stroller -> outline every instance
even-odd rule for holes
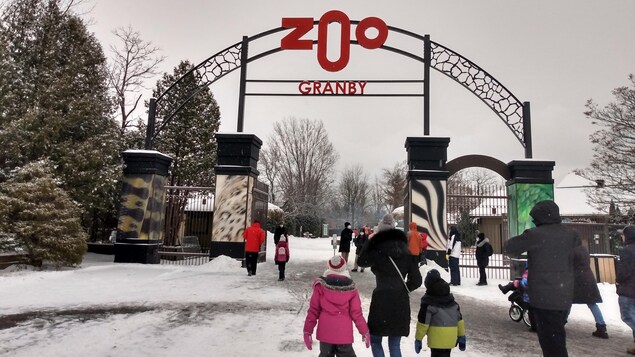
[[[509,295],[508,299],[511,303],[509,310],[509,316],[511,320],[516,322],[523,321],[527,327],[532,327],[529,315],[529,304],[523,300],[523,294],[522,289],[518,288]]]

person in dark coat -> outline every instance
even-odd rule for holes
[[[475,256],[476,257],[477,265],[479,268],[479,281],[476,285],[482,286],[487,284],[486,268],[489,263],[489,258],[493,253],[493,249],[490,243],[489,244],[489,239],[485,237],[485,234],[481,232],[477,236]]]
[[[574,248],[574,291],[573,304],[586,304],[593,314],[596,324],[596,331],[591,334],[596,337],[608,339],[608,335],[606,325],[603,318],[602,312],[597,304],[602,302],[602,298],[596,280],[590,267],[590,257],[586,248],[582,245]]]
[[[350,246],[353,236],[353,232],[351,228],[351,224],[349,222],[345,222],[345,227],[342,231],[340,235],[340,239],[339,250],[340,254],[344,259],[347,263],[350,250]]]
[[[364,272],[364,268],[358,266],[358,261],[361,250],[363,246],[366,242],[368,240],[368,236],[366,231],[363,227],[359,229],[359,233],[353,241],[355,245],[356,249],[356,255],[354,265],[352,270],[350,271],[355,272],[357,272],[359,267],[359,272]]]
[[[544,356],[555,357],[567,357],[565,324],[567,315],[573,301],[574,275],[573,261],[574,249],[582,243],[576,232],[562,225],[557,204],[551,200],[539,201],[531,210],[530,214],[536,227],[525,230],[521,235],[511,238],[507,243],[504,250],[506,254],[512,257],[519,257],[523,252],[527,252],[529,270],[528,279],[530,307],[534,313],[539,341]]]
[[[617,262],[616,271],[616,285],[621,318],[633,331],[633,337],[635,341],[635,243],[635,226],[626,226],[622,232],[622,239],[624,243],[624,247],[619,253],[620,258]],[[635,355],[635,343],[626,349],[628,354]]]
[[[279,222],[281,223],[275,229],[273,238],[274,240],[274,244],[276,245],[279,243],[280,239],[280,237],[284,235],[284,236],[288,238],[287,235],[287,230],[283,222]]]
[[[410,308],[409,293],[422,285],[422,278],[417,265],[412,263],[409,250],[407,237],[403,231],[394,228],[394,218],[389,214],[384,216],[378,227],[378,232],[372,235],[362,248],[358,261],[359,267],[370,267],[376,278],[376,287],[373,291],[369,310],[368,321],[371,337],[371,349],[375,357],[384,356],[382,344],[382,336],[388,336],[388,345],[391,356],[401,356],[400,347],[401,336],[408,336],[410,331],[411,312]]]

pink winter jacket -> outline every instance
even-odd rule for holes
[[[354,340],[352,325],[353,321],[359,333],[363,335],[369,331],[366,321],[362,313],[360,297],[353,281],[349,278],[337,275],[329,275],[325,277],[318,277],[313,284],[313,292],[304,327],[304,332],[312,334],[317,323],[317,330],[316,337],[318,341],[334,344],[352,344]]]

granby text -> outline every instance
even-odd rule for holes
[[[365,87],[367,83],[366,81],[333,81],[335,82],[328,81],[324,82],[318,81],[302,81],[298,87],[299,91],[304,95],[357,95],[355,94],[363,95]]]

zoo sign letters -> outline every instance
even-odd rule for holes
[[[351,26],[351,22],[347,15],[340,11],[336,10],[332,10],[325,13],[318,22],[317,57],[319,63],[322,68],[331,72],[337,72],[345,68],[349,61],[350,56]],[[282,18],[282,28],[294,29],[281,39],[280,47],[285,50],[313,50],[313,39],[301,38],[314,28],[314,18]],[[366,17],[357,24],[355,31],[355,37],[359,45],[367,49],[375,49],[381,47],[386,41],[388,34],[388,27],[384,21],[376,17]],[[340,51],[339,58],[335,61],[331,61],[327,57],[328,26],[335,21],[341,25]],[[367,37],[366,32],[369,28],[374,28],[377,32],[376,38],[371,38]]]

